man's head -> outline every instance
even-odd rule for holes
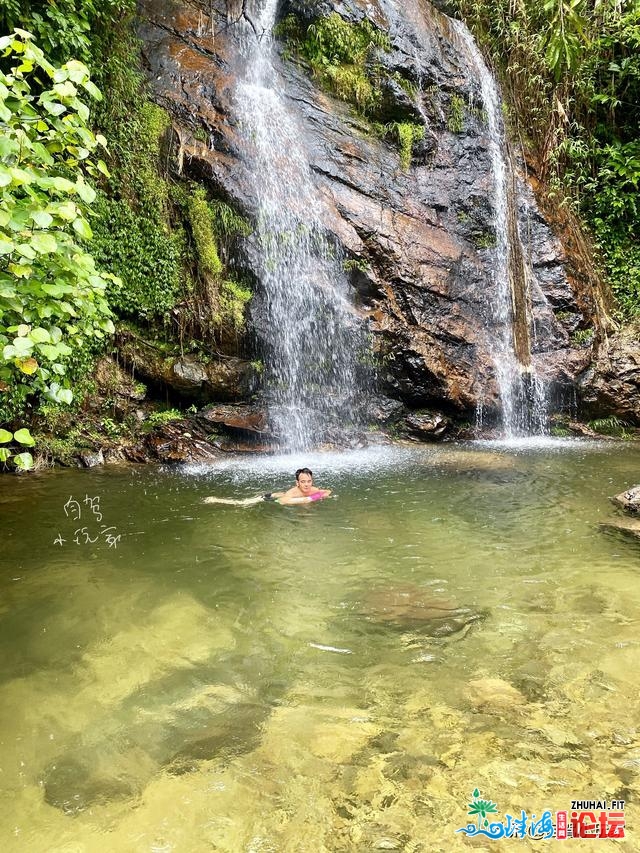
[[[298,487],[303,494],[307,494],[313,491],[313,476],[312,471],[308,468],[300,468],[295,473],[296,482]]]

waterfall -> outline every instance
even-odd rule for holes
[[[337,423],[343,428],[357,420],[357,349],[363,342],[362,324],[349,300],[349,287],[339,247],[327,239],[323,227],[323,202],[313,180],[305,144],[304,129],[298,125],[287,104],[273,49],[273,30],[279,0],[258,0],[260,6],[252,27],[241,21],[244,65],[235,93],[240,131],[243,135],[256,205],[258,270],[267,313],[263,344],[265,352],[265,383],[272,427],[280,442],[290,451],[308,448],[335,434],[330,431]]]
[[[494,261],[492,271],[492,334],[488,342],[490,354],[493,362],[501,407],[502,425],[506,439],[520,435],[544,432],[547,419],[547,391],[545,382],[536,373],[531,357],[529,271],[525,262],[517,223],[515,174],[507,149],[501,112],[501,101],[496,83],[467,27],[461,21],[453,20],[453,29],[479,82],[489,138],[489,150],[493,183],[493,198],[495,242],[492,252]]]

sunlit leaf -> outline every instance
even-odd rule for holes
[[[35,441],[27,428],[21,428],[14,433],[14,439],[21,444],[25,446],[33,446],[35,443]]]
[[[16,466],[21,470],[31,470],[34,466],[34,461],[32,455],[26,452],[24,453],[18,454],[13,457],[13,461]]]

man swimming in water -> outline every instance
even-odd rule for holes
[[[308,468],[302,468],[295,471],[296,485],[285,492],[275,492],[240,500],[224,498],[208,497],[204,499],[204,503],[219,503],[240,506],[250,506],[263,501],[272,501],[284,505],[293,505],[313,502],[321,500],[331,495],[331,490],[320,489],[314,486],[312,471]]]
[[[330,496],[331,490],[318,489],[313,483],[313,472],[308,468],[300,468],[295,473],[296,485],[285,492],[280,492],[270,493],[264,496],[264,500],[274,500],[283,505],[290,505],[318,501]]]

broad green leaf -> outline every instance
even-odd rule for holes
[[[93,236],[92,231],[87,221],[81,217],[77,217],[73,222],[73,228],[76,233],[83,239],[87,240],[91,240],[92,236]]]
[[[10,450],[7,448],[0,448],[0,462],[5,462],[10,458],[12,454]]]
[[[69,200],[70,201],[63,202],[56,205],[50,205],[49,210],[56,215],[67,221],[71,221],[77,217],[77,207],[75,203]]]
[[[20,143],[15,139],[8,136],[2,136],[0,139],[0,158],[3,158],[18,154],[20,150]]]
[[[33,349],[34,343],[29,338],[20,337],[13,339],[13,345],[15,352],[18,357],[22,356],[26,356],[30,355]]]
[[[31,244],[36,251],[41,254],[51,253],[56,251],[58,247],[58,244],[53,234],[47,233],[35,233],[31,239]]]
[[[0,255],[5,255],[9,254],[14,251],[15,245],[13,241],[5,239],[4,237],[0,237]]]
[[[41,99],[42,106],[44,107],[46,111],[55,116],[59,116],[67,110],[66,106],[58,102]]]
[[[36,252],[30,244],[20,244],[16,246],[16,251],[20,256],[29,260],[34,260],[36,256]]]
[[[55,177],[47,179],[47,183],[49,183],[53,188],[62,192],[73,192],[75,188],[75,184],[71,181],[63,177],[59,176],[55,176]]]
[[[61,353],[57,345],[43,343],[38,345],[38,352],[42,353],[45,357],[51,360],[57,359]]]
[[[52,284],[44,283],[42,286],[42,290],[46,293],[50,295],[55,297],[63,295],[67,290],[65,287],[57,284]]]
[[[36,327],[30,331],[29,336],[34,342],[38,343],[42,343],[49,342],[51,338],[49,331],[41,327]]]
[[[20,186],[27,184],[31,184],[33,181],[33,175],[25,169],[17,167],[10,167],[9,170],[13,185]]]
[[[31,453],[24,453],[18,454],[13,457],[13,461],[16,466],[21,470],[31,470],[34,466],[34,461]]]
[[[31,330],[31,326],[23,323],[19,325],[13,329],[17,334],[18,338],[23,338],[27,336]]]
[[[96,194],[94,189],[90,185],[86,184],[81,175],[76,182],[76,189],[82,200],[88,204],[91,204],[95,200]]]
[[[69,79],[76,83],[84,84],[87,79],[88,81],[89,71],[86,65],[77,60],[70,60],[62,66]]]
[[[14,433],[14,439],[23,445],[28,446],[33,446],[35,443],[35,441],[27,428],[21,428]]]
[[[83,86],[90,95],[95,99],[99,101],[102,100],[102,94],[96,85],[92,81],[88,80],[82,83]]]
[[[17,264],[12,262],[7,268],[18,278],[26,278],[31,275],[32,271],[32,267],[28,265]]]
[[[6,443],[12,441],[13,437],[13,433],[6,430],[7,429],[0,428],[0,443]]]
[[[58,394],[58,400],[63,403],[70,404],[73,400],[73,392],[69,389],[61,389]]]
[[[36,210],[31,213],[31,218],[39,228],[48,228],[53,222],[53,218],[50,213],[44,210]]]
[[[66,98],[74,98],[77,94],[77,87],[69,80],[53,84],[52,90],[57,96],[63,99]]]

